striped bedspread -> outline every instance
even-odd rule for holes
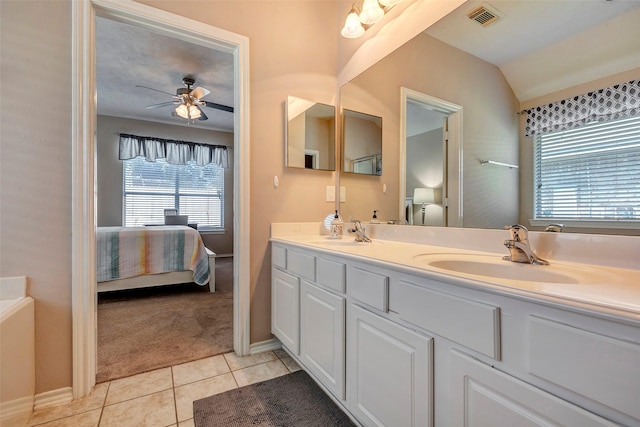
[[[98,227],[96,236],[97,244],[97,281],[101,282],[143,275],[188,270],[193,271],[193,281],[201,286],[209,282],[209,259],[200,235],[196,230],[185,226],[155,226],[153,227]]]

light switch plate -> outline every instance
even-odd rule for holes
[[[326,201],[329,202],[335,202],[335,186],[326,186]]]
[[[341,186],[340,189],[340,202],[346,202],[346,188],[343,186]]]

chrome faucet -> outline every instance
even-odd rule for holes
[[[360,220],[352,220],[353,224],[354,224],[353,229],[348,229],[348,232],[353,233],[355,233],[355,241],[358,242],[371,242],[370,238],[366,236],[364,227],[362,225]]]
[[[529,244],[528,235],[528,230],[524,225],[515,224],[517,225],[508,226],[504,227],[510,231],[511,240],[504,240],[504,245],[509,249],[511,256],[504,256],[503,259],[508,261],[544,265],[549,265],[549,262],[540,258],[534,253]]]

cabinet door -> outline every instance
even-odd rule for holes
[[[349,409],[361,423],[367,426],[431,426],[433,417],[432,378],[432,346],[433,339],[419,334],[355,305],[351,304],[348,309],[347,368],[347,397]]]
[[[300,326],[301,346],[300,357],[309,370],[339,399],[344,400],[345,388],[345,298],[330,293],[304,280],[301,289],[301,322]]]
[[[450,411],[452,422],[448,425],[481,427],[510,426],[526,427],[543,426],[579,426],[583,427],[602,426],[612,427],[616,425],[598,416],[495,369],[454,350],[451,354],[451,388]]]
[[[296,354],[299,354],[299,305],[300,287],[299,278],[272,267],[272,299],[271,328],[272,332],[288,349]]]

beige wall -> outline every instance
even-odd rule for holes
[[[520,216],[519,223],[529,225],[528,219],[533,218],[534,207],[533,202],[534,183],[533,174],[533,141],[531,137],[523,136],[526,124],[526,114],[521,114],[519,122],[520,148],[520,175],[521,179],[520,192]],[[621,83],[627,82],[636,79],[640,76],[640,67],[626,72],[613,75],[572,87],[540,97],[524,101],[520,103],[519,111],[558,101]],[[629,235],[640,235],[640,229],[605,229],[570,227],[570,232],[583,233],[599,233]],[[544,228],[531,226],[533,230]]]
[[[71,264],[71,10],[69,1],[6,1],[0,2],[1,77],[0,94],[0,276],[28,276],[29,293],[35,298],[36,376],[36,393],[70,386],[72,367]],[[0,345],[12,345],[3,341]]]
[[[363,177],[344,175],[340,177],[340,185],[346,186],[347,202],[341,205],[343,216],[369,220],[372,209],[380,209],[380,219],[396,218],[399,204],[399,154],[400,88],[404,87],[463,106],[463,223],[464,227],[489,228],[500,228],[518,219],[518,172],[507,168],[482,166],[479,160],[491,160],[518,164],[518,124],[517,120],[518,102],[498,67],[443,43],[422,33],[357,77],[341,89],[341,100],[356,107],[367,108],[366,112],[383,117],[383,177]],[[383,193],[383,184],[387,190]]]
[[[183,126],[175,126],[152,122],[119,118],[107,116],[98,116],[96,144],[96,170],[97,192],[96,209],[98,226],[122,226],[122,191],[123,185],[122,176],[122,161],[118,160],[119,133],[127,133],[144,136],[156,136],[162,138],[221,145],[228,145],[229,167],[224,174],[225,182],[224,216],[225,232],[221,234],[207,233],[201,233],[205,246],[220,255],[233,254],[233,134],[228,132],[220,132]]]
[[[336,26],[336,5],[332,2],[224,1],[209,2],[160,1],[144,0],[143,3],[246,36],[250,39],[250,148],[251,175],[250,224],[251,324],[250,331],[252,343],[270,339],[270,279],[271,259],[269,247],[270,223],[275,222],[320,221],[334,209],[334,203],[325,201],[325,185],[335,185],[335,172],[284,168],[284,103],[289,95],[331,105],[336,105],[336,47],[338,32],[333,30]],[[279,177],[279,187],[274,189],[273,182],[274,175]]]

